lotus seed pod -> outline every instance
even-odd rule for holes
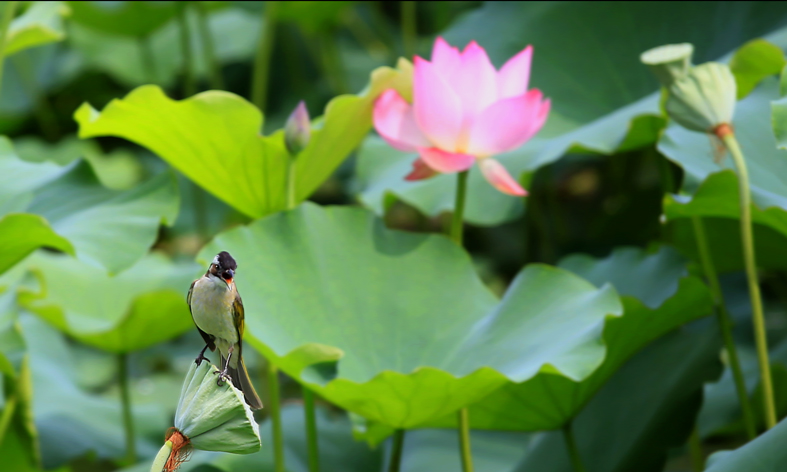
[[[675,81],[686,76],[691,68],[691,59],[694,49],[692,44],[688,43],[680,43],[682,44],[666,45],[651,49],[641,54],[640,58],[641,62],[649,66],[660,82],[665,87],[669,87]]]
[[[728,65],[712,62],[692,67],[687,75],[682,78],[675,80],[669,88],[669,95],[666,102],[665,107],[670,118],[690,130],[702,132],[712,132],[718,126],[722,124],[731,124],[735,107],[737,90],[734,77]]]
[[[200,366],[192,364],[184,382],[176,412],[174,426],[188,438],[192,447],[196,449],[244,454],[257,452],[262,447],[258,426],[249,407],[246,403],[242,392],[236,389],[229,381],[217,386],[218,369],[207,362],[202,362]]]

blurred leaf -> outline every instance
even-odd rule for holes
[[[164,25],[175,16],[176,12],[175,2],[167,1],[119,1],[109,2],[87,1],[68,1],[68,5],[72,10],[72,20],[94,29],[116,35],[139,37],[147,36]]]
[[[289,156],[285,148],[281,130],[267,137],[261,137],[262,115],[253,105],[236,95],[217,91],[205,92],[183,101],[171,101],[157,86],[143,86],[130,93],[125,99],[112,101],[101,114],[85,103],[74,115],[80,125],[80,137],[111,136],[122,137],[147,147],[192,180],[230,205],[252,217],[259,217],[285,208],[285,183]],[[373,71],[371,87],[360,96],[345,95],[335,98],[327,105],[325,115],[315,125],[309,145],[298,157],[296,163],[296,201],[303,201],[328,177],[357,145],[371,126],[371,109],[375,98],[382,90],[392,87],[405,88],[409,86],[410,64],[401,60],[398,71],[387,67]]]
[[[612,287],[597,288],[567,271],[543,265],[532,265],[523,270],[500,302],[483,286],[466,254],[444,236],[417,235],[387,230],[382,222],[363,210],[338,207],[325,209],[307,203],[295,210],[275,215],[221,234],[199,254],[207,262],[221,249],[229,251],[240,262],[237,283],[246,305],[246,340],[284,371],[335,404],[389,426],[409,428],[446,415],[484,397],[507,381],[521,382],[543,372],[580,381],[590,375],[602,362],[606,351],[600,338],[608,317],[621,314],[620,302]]]
[[[296,23],[304,30],[310,33],[315,34],[328,30],[341,22],[342,14],[355,2],[349,1],[300,1],[298,2],[281,2],[277,11],[277,19],[284,22],[288,21]]]
[[[15,155],[8,138],[0,138],[0,173],[7,177],[9,184],[0,189],[0,215],[12,212],[28,212],[42,215],[57,233],[68,240],[74,246],[78,258],[95,266],[107,268],[111,272],[119,272],[130,266],[144,255],[157,237],[159,224],[163,222],[173,223],[178,211],[178,197],[174,176],[166,171],[127,191],[115,191],[103,188],[88,164],[79,161],[63,167],[50,162],[32,163],[21,160]]]
[[[787,420],[783,420],[773,428],[767,431],[752,441],[735,450],[717,452],[708,458],[706,472],[737,472],[741,471],[752,472],[770,472],[780,470],[787,459],[787,449],[783,446],[787,440]]]
[[[22,361],[18,375],[6,377],[7,381],[4,386],[4,401],[0,413],[5,413],[5,409],[10,405],[14,408],[10,422],[4,436],[0,436],[0,455],[3,459],[4,466],[14,465],[10,470],[16,471],[39,470],[38,466],[41,462],[38,441],[38,433],[34,424],[32,408],[33,396],[29,357],[25,356]]]
[[[76,386],[73,359],[63,336],[40,320],[31,316],[22,316],[20,321],[29,350],[34,393],[33,404],[35,423],[38,430],[44,468],[50,469],[64,464],[93,450],[99,459],[123,458],[125,451],[123,425],[119,398],[105,398],[82,391]],[[153,435],[160,444],[161,433],[169,426],[170,421],[165,412],[159,406],[135,404],[132,409],[137,430],[137,451],[142,457],[154,455],[159,446],[145,439]]]
[[[63,40],[65,36],[62,17],[70,15],[70,9],[61,1],[36,1],[20,16],[13,20],[8,31],[4,55],[6,57],[25,49]]]
[[[777,46],[762,39],[756,39],[748,42],[735,51],[729,65],[735,77],[737,88],[737,98],[740,100],[749,94],[764,78],[779,74],[786,63],[784,52]]]
[[[185,295],[192,280],[199,269],[195,264],[174,264],[159,254],[153,253],[143,258],[130,268],[113,277],[73,258],[39,254],[32,259],[28,267],[37,274],[41,286],[38,293],[22,288],[19,295],[19,303],[62,331],[88,345],[113,353],[132,352],[172,338],[193,327],[193,323],[185,301]]]
[[[694,418],[701,405],[703,383],[716,379],[720,372],[718,353],[721,346],[717,329],[693,330],[679,331],[661,339],[631,359],[590,402],[573,423],[579,454],[588,472],[657,472],[663,470],[669,450],[684,444],[694,424]],[[525,456],[513,471],[574,472],[560,431],[541,433],[532,439]]]
[[[469,407],[471,426],[480,429],[513,430],[527,430],[532,431],[558,429],[582,411],[585,406],[623,364],[630,357],[651,342],[685,323],[709,314],[712,308],[712,300],[707,289],[699,279],[687,276],[684,259],[666,245],[653,255],[639,249],[619,248],[607,258],[599,260],[585,255],[568,256],[559,263],[559,267],[569,270],[598,286],[611,283],[621,295],[624,307],[624,317],[610,319],[605,326],[603,340],[608,349],[603,363],[593,374],[579,382],[568,378],[548,374],[538,375],[522,383],[509,383],[480,402]],[[442,426],[455,426],[455,418],[448,417],[435,424]]]
[[[39,247],[48,247],[60,250],[74,255],[74,249],[70,242],[54,232],[45,219],[37,215],[25,214],[9,214],[0,218],[0,247],[4,248],[0,255],[0,275]]]
[[[416,430],[406,432],[401,468],[401,472],[446,471],[461,470],[459,443],[457,439],[457,432],[449,430]],[[471,443],[474,472],[508,472],[522,456],[527,445],[532,435],[524,433],[477,431],[471,431]]]

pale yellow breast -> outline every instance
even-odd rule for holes
[[[231,345],[238,342],[237,330],[234,324],[232,309],[235,295],[222,280],[202,277],[194,285],[191,298],[191,312],[197,326],[202,330]]]

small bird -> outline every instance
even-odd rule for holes
[[[244,306],[233,279],[238,264],[228,252],[222,251],[215,256],[204,276],[194,281],[191,285],[188,293],[187,300],[193,320],[206,344],[194,362],[198,365],[207,358],[203,356],[207,348],[214,352],[218,348],[223,369],[219,372],[218,385],[229,379],[235,387],[243,392],[246,403],[253,409],[260,409],[263,405],[250,380],[242,356],[242,338],[244,331]]]

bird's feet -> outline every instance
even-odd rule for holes
[[[201,353],[200,354],[194,361],[197,366],[200,366],[203,360],[204,361],[208,361],[210,360]]]
[[[225,370],[219,371],[217,370],[213,372],[215,376],[215,374],[220,374],[218,375],[217,384],[218,386],[222,386],[225,382],[229,381],[231,382],[232,380],[226,369]]]

